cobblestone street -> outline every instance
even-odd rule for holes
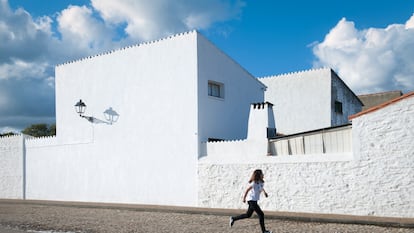
[[[5,233],[17,233],[43,231],[49,232],[54,232],[121,233],[131,232],[142,233],[156,232],[175,233],[227,233],[252,233],[256,232],[260,233],[260,228],[256,217],[238,222],[230,229],[228,225],[228,216],[215,214],[185,213],[181,213],[157,211],[147,211],[128,209],[82,207],[60,206],[33,204],[0,203],[0,232]],[[352,232],[359,233],[363,232],[390,233],[403,233],[414,232],[413,228],[384,227],[368,225],[327,223],[293,221],[281,220],[273,218],[266,218],[266,224],[267,228],[275,233],[280,232]]]

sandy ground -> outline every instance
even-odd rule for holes
[[[30,204],[0,203],[0,233],[21,233],[41,231],[52,232],[74,232],[97,233],[122,233],[126,232],[145,233],[155,232],[176,233],[256,233],[260,233],[260,228],[257,217],[236,222],[233,228],[229,228],[228,223],[229,217],[216,215],[204,214],[176,213],[157,211],[149,211],[108,208],[76,207]],[[274,219],[266,219],[266,227],[274,232],[296,232],[300,233],[309,232],[339,232],[343,233],[347,232],[364,233],[362,232],[389,233],[414,233],[414,229],[405,228],[385,227],[366,225],[343,224],[308,222],[289,221]]]

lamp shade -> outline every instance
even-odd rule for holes
[[[86,104],[80,99],[75,105],[75,109],[77,113],[78,113],[81,117],[83,113],[84,113],[86,109]]]

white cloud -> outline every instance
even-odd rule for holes
[[[238,17],[244,5],[243,1],[237,0],[230,1],[216,0],[201,0],[197,1],[185,0],[178,0],[174,1],[164,0],[154,0],[150,1],[142,0],[120,0],[116,1],[108,0],[91,0],[93,6],[107,23],[114,24],[126,23],[125,31],[128,36],[134,39],[145,40],[149,40],[165,36],[169,34],[194,29],[206,29],[215,23],[230,20]]]
[[[63,44],[68,45],[73,49],[75,48],[79,53],[92,52],[96,53],[104,49],[109,49],[112,45],[112,41],[113,33],[112,29],[107,27],[103,21],[101,21],[93,15],[93,10],[85,6],[69,6],[68,8],[63,10],[57,17],[58,29],[62,36],[62,40]]]
[[[52,50],[51,46],[55,45],[57,41],[53,36],[51,29],[52,19],[46,16],[33,19],[30,14],[23,9],[11,10],[7,1],[1,0],[0,5],[0,91],[0,126],[1,130],[21,129],[33,123],[42,123],[37,121],[42,119],[50,121],[54,116],[54,86],[50,85],[50,77],[54,75],[53,67],[55,63],[54,55],[49,52]]]
[[[11,62],[11,59],[18,58],[21,60],[32,60],[41,59],[44,50],[48,45],[51,32],[50,27],[51,20],[47,17],[43,17],[34,22],[30,15],[30,14],[22,9],[17,9],[13,13],[4,0],[0,6],[0,41],[1,39],[0,48],[0,62]]]
[[[392,90],[412,91],[414,88],[414,58],[414,15],[404,24],[392,24],[385,28],[373,28],[358,30],[353,23],[343,18],[338,23],[325,37],[323,42],[314,44],[313,51],[317,59],[314,63],[315,67],[325,66],[333,68],[345,82],[358,94]]]
[[[29,62],[16,58],[11,58],[11,63],[6,63],[0,64],[0,75],[1,73],[0,79],[10,79],[14,78],[18,79],[23,78],[42,78],[44,75],[49,65],[47,63],[37,62]]]

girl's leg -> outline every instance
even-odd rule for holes
[[[252,215],[254,211],[254,207],[253,209],[252,205],[253,207],[252,203],[254,203],[250,201],[248,202],[249,206],[248,209],[246,213],[238,216],[232,217],[233,221],[235,221],[246,218],[250,218]],[[256,204],[257,206],[257,203]]]
[[[257,203],[256,201],[252,206],[252,207],[257,214],[259,218],[259,220],[262,232],[265,232],[266,230],[264,220],[264,214],[260,207]]]

